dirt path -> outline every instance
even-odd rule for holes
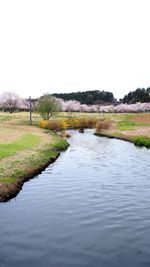
[[[123,134],[130,136],[145,136],[150,137],[150,127],[148,126],[139,126],[141,127],[136,127],[136,129],[134,130],[122,131]]]

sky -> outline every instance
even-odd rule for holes
[[[0,94],[5,91],[13,91],[24,97],[32,96],[37,97],[45,93],[53,93],[79,91],[94,90],[105,90],[113,92],[116,98],[121,98],[127,93],[139,87],[147,88],[150,84],[150,14],[150,0],[12,0],[0,0]]]

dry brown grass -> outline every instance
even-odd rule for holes
[[[109,130],[112,124],[111,120],[103,119],[99,120],[96,124],[96,132],[101,132],[103,130]]]
[[[12,113],[12,114],[4,112],[0,112],[0,144],[9,143],[15,142],[16,141],[22,137],[24,135],[29,133],[30,134],[34,134],[40,137],[41,139],[41,144],[46,143],[49,141],[50,137],[44,133],[43,129],[39,128],[40,127],[30,126],[29,123],[29,112],[20,112]],[[33,122],[38,121],[36,120],[40,121],[41,119],[39,115],[33,113]]]
[[[150,113],[144,114],[146,113],[141,114],[143,113],[138,113],[140,114],[134,115],[130,118],[128,119],[132,121],[133,121],[137,123],[150,123]]]
[[[130,136],[145,136],[150,137],[150,127],[148,126],[138,126],[140,127],[136,127],[136,129],[128,131],[122,131],[123,134]]]
[[[16,141],[22,137],[24,135],[28,133],[35,134],[39,136],[43,142],[45,142],[49,140],[49,139],[48,135],[45,135],[44,131],[41,129],[37,127],[26,125],[15,125],[15,126],[11,124],[7,123],[8,124],[0,124],[0,143],[2,144],[7,143],[11,143]]]

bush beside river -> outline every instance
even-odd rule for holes
[[[60,130],[71,129],[88,128],[95,128],[98,120],[98,118],[85,117],[80,117],[74,118],[76,117],[71,117],[69,118],[61,118],[49,120],[43,120],[40,122],[40,126],[43,128],[45,128],[51,130],[55,130],[59,131]]]

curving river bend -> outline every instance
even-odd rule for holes
[[[0,205],[0,267],[98,267],[141,267],[150,266],[150,151],[145,148],[138,148],[127,142],[111,139],[97,137],[93,135],[91,130],[87,130],[84,135],[74,131],[73,130],[69,149],[61,155],[57,161],[51,165],[41,174],[34,179],[24,184],[23,189],[17,197],[9,202]]]

